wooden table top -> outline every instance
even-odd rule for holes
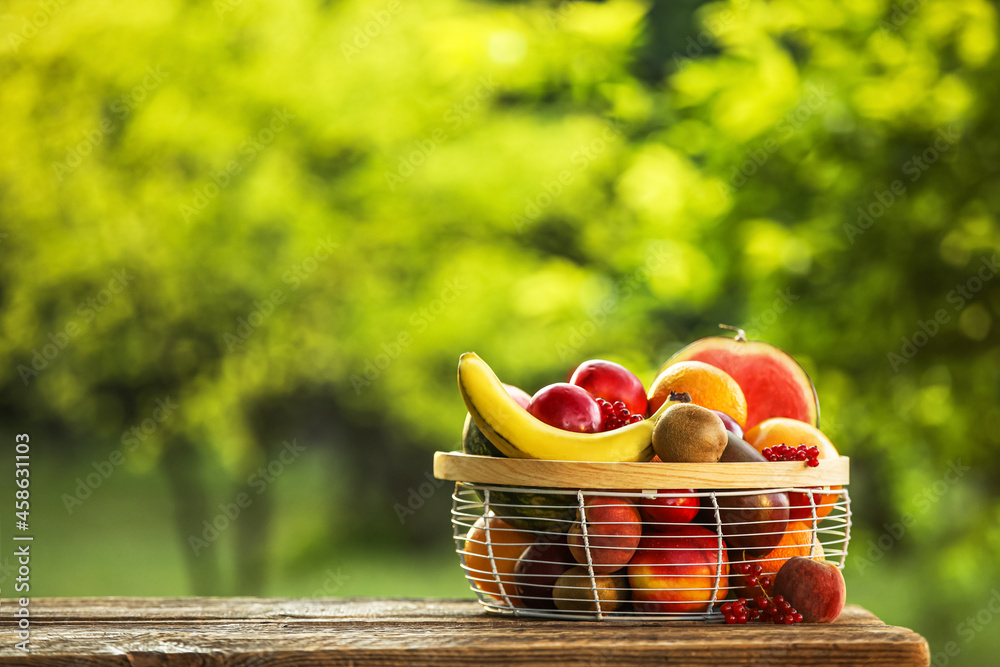
[[[519,619],[484,612],[477,602],[465,600],[372,599],[157,598],[42,598],[31,600],[30,653],[15,648],[11,599],[4,600],[0,612],[0,664],[37,665],[276,665],[413,666],[468,665],[483,667],[498,665],[694,665],[716,667],[739,665],[929,665],[929,647],[921,636],[905,628],[887,626],[867,610],[850,605],[835,624],[784,626],[622,621],[590,622]]]

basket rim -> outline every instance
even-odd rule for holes
[[[434,475],[437,479],[487,484],[500,484],[533,487],[572,489],[737,489],[746,488],[761,489],[791,487],[843,486],[849,484],[849,457],[841,456],[836,459],[821,459],[818,466],[810,468],[803,462],[693,463],[607,462],[567,461],[504,458],[438,451],[434,455]]]

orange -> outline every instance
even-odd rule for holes
[[[668,400],[671,391],[679,393],[688,393],[693,403],[702,407],[723,412],[730,416],[742,426],[747,422],[747,403],[741,388],[732,377],[725,372],[706,363],[697,361],[682,361],[674,364],[663,370],[650,387],[648,394],[648,408],[650,415]]]
[[[756,561],[762,566],[764,575],[774,575],[787,560],[793,557],[811,557],[815,560],[825,560],[822,547],[812,533],[811,522],[800,521],[788,522],[786,531],[778,545],[769,553]],[[810,554],[810,545],[813,549]]]
[[[744,434],[744,439],[758,451],[781,444],[796,447],[801,444],[818,447],[820,459],[835,459],[839,457],[837,450],[826,436],[818,429],[810,424],[789,418],[777,417],[763,421],[750,429]],[[817,517],[821,519],[831,513],[833,503],[838,500],[839,495],[817,495],[791,491],[789,495],[790,507],[790,520],[811,520],[811,510],[810,495],[815,499]],[[830,490],[830,487],[815,487]],[[842,487],[831,487],[836,490]]]
[[[476,587],[502,601],[503,597],[497,579],[503,584],[503,591],[513,604],[520,606],[520,600],[514,596],[515,584],[513,573],[518,560],[527,547],[535,542],[535,536],[528,532],[516,530],[492,514],[487,517],[480,517],[469,531],[465,543],[463,554],[468,576]],[[496,569],[495,573],[488,556],[491,548]],[[489,533],[487,540],[487,526]]]

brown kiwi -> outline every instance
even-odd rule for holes
[[[654,450],[663,462],[718,462],[728,444],[727,430],[721,419],[712,411],[692,403],[681,403],[670,407],[661,415],[654,427],[652,441]]]

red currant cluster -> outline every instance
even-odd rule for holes
[[[762,455],[770,461],[804,461],[810,467],[815,467],[819,465],[818,459],[819,453],[818,447],[814,446],[806,447],[803,443],[796,448],[784,444],[780,444],[772,448],[766,448],[761,451]]]
[[[761,576],[762,568],[759,564],[740,563],[733,566],[733,571],[743,575],[748,587],[758,587],[763,594],[752,599],[742,598],[722,604],[721,610],[727,624],[746,624],[753,621],[778,624],[792,624],[802,622],[803,618],[781,595],[770,596],[772,580],[768,575]]]
[[[752,599],[740,598],[736,601],[724,603],[721,608],[724,617],[727,624],[746,624],[754,621],[768,623],[789,625],[802,622],[803,618],[780,594],[771,598],[760,596]]]
[[[762,576],[763,569],[761,565],[756,563],[739,563],[732,566],[733,571],[744,576],[746,586],[751,588],[759,585],[765,594],[770,593],[771,591],[772,580],[770,576]]]
[[[602,417],[602,422],[601,431],[608,431],[616,429],[635,422],[642,421],[644,417],[638,414],[631,414],[622,400],[611,403],[602,398],[597,398],[596,400],[600,408]]]

